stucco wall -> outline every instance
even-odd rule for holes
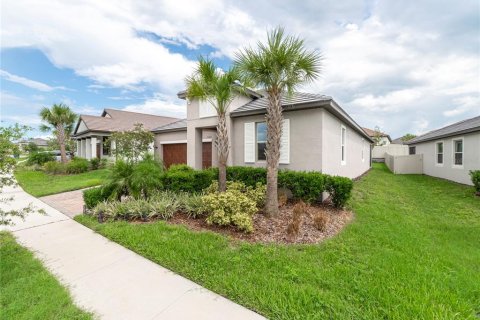
[[[480,170],[480,132],[445,138],[433,141],[416,144],[416,154],[423,154],[423,162],[424,174],[442,178],[465,184],[472,185],[469,173],[470,170]],[[463,167],[457,167],[453,166],[453,142],[451,141],[463,137],[463,144],[464,148],[463,163]],[[436,143],[443,141],[444,145],[444,161],[443,165],[436,165],[436,152],[435,147]]]
[[[290,164],[280,164],[280,168],[287,168],[293,170],[314,170],[321,171],[322,167],[321,151],[322,147],[321,130],[321,109],[312,109],[308,110],[285,112],[283,117],[290,120]],[[243,166],[256,166],[265,167],[266,161],[257,161],[254,163],[244,163],[244,124],[247,122],[261,122],[265,121],[265,114],[245,117],[233,118],[232,150],[233,164]]]
[[[382,146],[374,146],[372,152],[372,158],[377,159],[385,158],[385,154],[387,153],[391,155],[397,156],[404,155],[408,155],[408,147],[407,145],[395,144],[388,144],[390,145]]]
[[[333,115],[324,109],[320,109],[321,113],[323,133],[322,138],[323,142],[322,167],[324,173],[343,176],[351,178],[355,178],[366,172],[370,167],[370,142],[345,123],[341,121]],[[346,126],[346,163],[342,166],[341,155],[341,125]],[[363,148],[364,157],[362,161],[362,149]]]

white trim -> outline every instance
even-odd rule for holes
[[[347,131],[346,126],[342,125],[341,125],[340,144],[341,161],[341,165],[346,165],[347,161]],[[343,130],[345,130],[345,139],[343,139]],[[342,153],[342,149],[343,147],[343,151]],[[343,155],[343,160],[342,158]]]
[[[452,144],[452,168],[459,169],[463,169],[464,159],[465,150],[464,137],[462,136],[462,137],[451,138]],[[455,141],[462,141],[462,165],[456,165],[455,162]]]
[[[435,157],[434,162],[435,166],[439,167],[443,167],[445,162],[445,144],[443,140],[438,140],[440,141],[435,141],[434,147],[435,149]],[[442,143],[442,163],[438,163],[438,155],[440,154],[438,151],[438,144],[441,143]]]
[[[166,141],[161,141],[160,143],[161,145],[166,144],[176,144],[187,143],[187,140],[170,140]],[[212,142],[212,138],[205,138],[207,139],[202,139],[202,142]]]

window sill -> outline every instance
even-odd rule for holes
[[[452,168],[455,169],[462,169],[465,167],[462,165],[452,165]]]
[[[438,167],[444,167],[444,164],[442,164],[436,163],[435,166]]]

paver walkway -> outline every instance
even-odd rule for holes
[[[75,216],[83,213],[83,190],[86,189],[78,190],[67,192],[41,197],[39,199],[54,208],[71,218],[74,218]]]
[[[19,242],[30,249],[43,261],[45,266],[69,288],[76,304],[85,309],[92,311],[102,319],[230,319],[264,319],[263,317],[176,274],[97,234],[45,203],[31,196],[19,188],[5,188],[5,196],[14,196],[15,200],[7,205],[1,204],[2,208],[20,208],[31,202],[37,207],[45,209],[48,215],[31,214],[24,222],[16,219],[16,225],[2,228],[12,231]]]

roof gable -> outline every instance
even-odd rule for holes
[[[464,120],[458,122],[444,127],[439,129],[434,130],[422,135],[416,137],[405,143],[407,144],[413,144],[421,142],[424,142],[441,138],[461,134],[473,132],[480,131],[480,116]]]

